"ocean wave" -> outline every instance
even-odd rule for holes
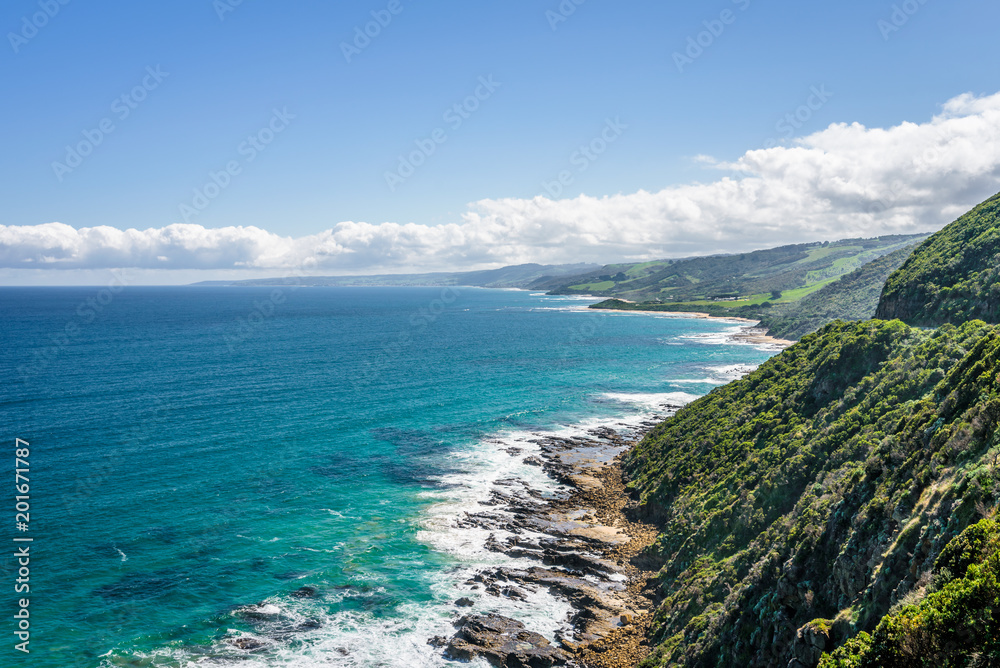
[[[785,348],[786,344],[775,342],[755,340],[749,334],[756,334],[755,327],[746,323],[738,326],[715,332],[680,335],[674,338],[681,342],[689,342],[698,344],[715,346],[722,345],[729,345],[749,347],[762,352],[777,352]]]
[[[513,534],[500,529],[487,529],[462,521],[468,512],[487,512],[514,517],[503,505],[486,505],[497,493],[520,498],[551,498],[569,494],[569,489],[549,477],[541,467],[528,464],[524,459],[541,454],[540,439],[590,437],[595,429],[603,427],[636,434],[653,420],[698,397],[688,392],[634,393],[612,392],[596,395],[598,399],[622,405],[616,416],[588,419],[542,431],[507,430],[487,435],[466,448],[448,453],[435,487],[417,495],[429,503],[418,522],[417,539],[440,554],[449,556],[454,563],[428,576],[429,601],[400,603],[388,609],[378,606],[380,583],[364,589],[322,591],[314,598],[296,598],[294,593],[275,596],[255,605],[235,608],[230,619],[219,620],[223,635],[205,646],[167,646],[150,653],[113,652],[103,658],[103,668],[124,668],[140,660],[152,665],[173,665],[185,668],[206,664],[251,668],[341,666],[345,668],[410,668],[414,666],[445,668],[455,665],[426,641],[436,636],[451,637],[455,632],[454,622],[469,609],[477,614],[496,613],[522,622],[529,629],[556,643],[559,637],[573,637],[571,602],[543,587],[527,592],[524,600],[493,596],[468,584],[476,574],[492,567],[529,568],[539,565],[535,560],[513,557],[486,548],[489,537],[501,542]],[[474,602],[472,609],[456,608],[454,602],[463,596]],[[345,604],[364,600],[372,598],[371,610]],[[484,659],[465,664],[473,668],[487,668]],[[535,534],[522,530],[521,538],[530,538]],[[232,629],[237,621],[250,628]],[[335,517],[340,512],[324,509]]]
[[[603,393],[602,397],[618,402],[641,407],[651,410],[679,407],[697,399],[700,395],[683,392],[669,392],[665,393]]]
[[[729,382],[729,380],[717,378],[718,377],[707,377],[705,378],[679,379],[667,379],[665,382],[672,384],[678,384],[682,385],[687,384],[698,384],[719,385],[723,385]]]
[[[424,605],[407,604],[390,620],[371,612],[353,611],[328,612],[329,601],[296,604],[286,600],[270,600],[254,606],[245,606],[232,611],[232,621],[251,621],[254,631],[227,629],[224,637],[204,647],[166,647],[153,653],[123,655],[113,651],[103,658],[102,667],[134,666],[137,658],[147,665],[194,666],[198,665],[239,666],[247,668],[272,668],[276,666],[366,668],[381,666],[388,668],[410,668],[417,666],[443,668],[454,664],[443,659],[439,650],[427,644],[428,638],[453,632],[450,616]],[[473,668],[487,668],[488,663],[480,660],[466,664]]]
[[[755,364],[729,364],[731,365],[713,366],[705,366],[703,369],[712,373],[714,377],[729,381],[739,379],[756,370],[760,366]]]
[[[690,342],[699,344],[716,346],[721,345],[725,345],[742,344],[734,337],[743,332],[745,328],[741,326],[737,326],[713,332],[677,335],[676,339],[683,342]]]
[[[586,313],[600,315],[600,312],[596,312],[583,305],[568,305],[566,306],[535,306],[527,307],[527,310],[533,312],[563,312]]]

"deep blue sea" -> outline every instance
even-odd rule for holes
[[[627,424],[656,413],[664,402],[691,400],[775,353],[729,340],[738,323],[586,310],[587,300],[514,291],[465,288],[126,288],[80,288],[0,288],[1,441],[8,447],[0,503],[8,508],[1,540],[31,536],[30,657],[15,652],[14,548],[3,550],[0,665],[46,668],[134,666],[435,666],[448,665],[426,639],[452,633],[457,585],[479,566],[506,558],[482,549],[480,534],[458,528],[454,520],[487,496],[491,483],[503,476],[542,476],[505,450],[513,442],[525,446],[533,431],[574,431],[601,424]],[[477,606],[527,621],[531,628],[551,637],[565,623],[566,603],[540,593],[529,601],[483,600]],[[14,438],[30,442],[30,529],[15,530]],[[232,638],[253,638],[264,647],[252,653],[232,646]],[[292,595],[305,586],[316,589],[312,598]]]

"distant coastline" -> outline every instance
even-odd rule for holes
[[[721,316],[699,311],[682,311],[651,308],[623,300],[607,300],[593,305],[588,308],[599,310],[644,313],[652,313],[669,317],[714,320],[744,324],[747,325],[739,332],[731,336],[734,342],[756,345],[764,345],[773,347],[777,349],[783,349],[794,345],[796,341],[770,336],[765,328],[759,328],[760,321],[736,316]],[[631,308],[606,305],[610,302],[621,302],[635,305]]]
[[[305,275],[301,269],[293,269],[287,276],[252,279],[203,281],[191,285],[197,287],[279,287],[291,285],[314,287],[473,287],[531,289],[535,282],[567,278],[599,267],[588,263],[550,265],[528,264],[503,267],[498,269],[463,272],[442,272],[411,274],[395,274],[348,276],[317,276]]]

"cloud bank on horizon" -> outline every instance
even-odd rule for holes
[[[49,269],[257,270],[270,272],[301,270],[350,273],[483,268],[510,264],[636,261],[722,252],[740,252],[792,243],[937,230],[1000,189],[1000,95],[962,95],[945,102],[940,113],[924,124],[906,122],[884,129],[841,123],[798,139],[788,146],[748,151],[733,163],[702,156],[697,159],[727,173],[716,181],[668,187],[660,191],[569,199],[486,199],[471,204],[459,222],[437,226],[390,223],[341,222],[318,234],[293,239],[253,226],[212,229],[193,224],[177,224],[155,229],[121,229],[105,226],[77,229],[63,223],[0,227],[0,268]]]

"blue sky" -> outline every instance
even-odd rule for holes
[[[905,122],[927,125],[948,101],[968,92],[982,99],[1000,92],[999,4],[982,0],[885,2],[848,0],[835,3],[747,0],[698,2],[471,2],[417,0],[279,3],[248,0],[180,0],[164,3],[10,0],[0,12],[6,42],[0,49],[5,134],[0,225],[23,228],[59,222],[72,228],[160,229],[185,222],[210,229],[254,226],[280,238],[305,239],[345,222],[414,224],[422,229],[404,250],[394,247],[407,232],[395,227],[363,253],[341,239],[352,261],[322,265],[331,272],[496,265],[519,260],[570,260],[542,250],[562,237],[558,221],[571,213],[542,216],[548,238],[526,237],[522,223],[496,222],[493,240],[519,237],[507,254],[483,254],[465,249],[421,263],[421,247],[444,242],[434,227],[469,224],[470,203],[545,196],[554,201],[649,193],[724,178],[717,161],[739,161],[746,152],[820,132],[833,123],[859,123],[868,128],[898,128]],[[13,271],[76,251],[17,250],[20,237],[0,239],[4,282]],[[390,188],[385,175],[436,131],[445,138],[413,173]],[[911,226],[934,225],[930,218],[992,191],[989,179],[957,197],[944,192],[931,213],[910,211]],[[157,254],[166,269],[228,270],[248,266],[269,269],[268,262],[179,261]],[[68,164],[66,147],[93,140],[102,123],[113,128],[71,172],[52,163]],[[574,152],[602,135],[609,119],[623,129],[599,155],[583,159]],[[343,49],[374,17],[392,19],[347,59]],[[832,218],[824,227],[814,220],[800,234],[834,239],[852,232]],[[277,109],[281,129],[260,152],[243,143],[272,124]],[[615,221],[607,217],[607,262],[642,254],[615,246]],[[213,173],[227,185],[199,211],[195,190],[203,193]],[[700,38],[705,47],[680,71],[674,55]],[[480,90],[460,126],[444,113]],[[62,269],[107,268],[96,250]],[[697,247],[679,239],[657,241],[650,253]],[[36,32],[24,22],[47,7],[50,14]],[[900,232],[906,226],[895,217],[877,229]],[[560,193],[542,188],[569,172]],[[131,254],[117,261],[151,269]],[[239,166],[228,179],[217,175],[231,162]],[[579,255],[599,259],[600,242]],[[729,244],[740,250],[760,235]],[[794,128],[782,119],[799,112]],[[481,77],[499,84],[483,89]]]

